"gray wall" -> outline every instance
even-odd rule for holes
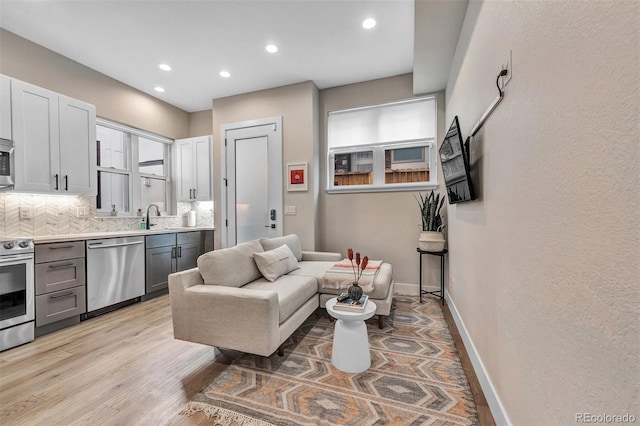
[[[183,138],[189,136],[189,113],[159,100],[70,59],[0,28],[0,73],[95,105],[98,116],[152,132],[171,138]]]
[[[212,109],[200,111],[189,113],[189,133],[191,137],[211,135],[213,131],[213,120]]]
[[[453,310],[457,310],[509,419],[517,425],[576,424],[576,413],[640,415],[639,364],[640,255],[639,172],[639,64],[639,2],[479,2],[471,1],[447,87],[446,123],[458,114],[465,136],[497,94],[494,82],[509,49],[513,49],[513,78],[506,89],[506,96],[473,143],[472,160],[480,200],[449,207],[450,292]]]
[[[393,264],[395,283],[411,284],[407,291],[417,294],[417,285],[419,277],[419,263],[416,249],[419,235],[420,215],[418,205],[414,196],[418,192],[396,192],[329,194],[325,192],[327,178],[326,165],[327,142],[326,137],[326,122],[327,114],[332,111],[406,99],[414,97],[412,73],[399,76],[326,89],[320,91],[320,136],[321,143],[320,158],[320,178],[322,190],[320,194],[321,229],[322,233],[321,246],[324,250],[344,252],[350,247],[360,251],[373,259],[382,259]],[[425,255],[424,262],[424,285],[439,285],[440,275],[439,259]],[[437,96],[438,114],[437,118],[438,142],[442,140],[444,125],[444,92],[438,92]]]
[[[318,180],[314,177],[318,165],[314,163],[317,141],[317,133],[313,134],[317,126],[316,109],[318,90],[312,81],[292,85],[213,100],[214,174],[214,205],[216,206],[215,223],[216,228],[221,230],[222,213],[218,210],[221,203],[221,172],[220,167],[222,155],[221,146],[221,126],[226,124],[277,116],[282,116],[283,160],[285,167],[283,171],[284,193],[284,205],[297,206],[297,216],[284,216],[284,234],[294,233],[298,234],[305,250],[316,249],[317,205]],[[305,192],[286,192],[286,164],[290,162],[309,162],[309,190]],[[215,232],[215,248],[221,248],[221,232]]]

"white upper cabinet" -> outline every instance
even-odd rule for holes
[[[15,190],[21,191],[58,193],[60,186],[58,103],[58,95],[50,91],[16,80],[12,80],[12,122],[15,151]]]
[[[60,96],[59,101],[60,145],[60,169],[62,174],[61,191],[79,195],[96,195],[97,191],[96,150],[96,112],[94,106],[65,96]]]
[[[17,80],[11,80],[11,106],[16,169],[15,180],[15,190],[20,191],[76,195],[97,195],[95,124],[96,113],[94,106]]]
[[[211,136],[203,136],[183,139],[179,139],[175,141],[176,164],[176,181],[177,201],[212,201],[212,157]]]
[[[5,139],[12,140],[11,110],[11,79],[0,74],[0,139]]]

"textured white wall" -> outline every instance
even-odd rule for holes
[[[640,1],[595,2],[555,1],[489,1],[470,3],[446,92],[447,124],[458,114],[465,136],[497,94],[494,80],[509,49],[513,49],[513,79],[507,87],[505,98],[473,143],[472,160],[480,200],[449,207],[450,293],[507,414],[513,424],[576,424],[576,413],[615,414],[632,413],[639,419],[639,293],[640,271],[639,155]]]

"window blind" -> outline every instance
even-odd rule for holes
[[[435,139],[436,133],[436,105],[434,97],[429,97],[399,102],[333,112],[329,112],[327,125],[328,131],[328,145],[330,149],[425,139]]]

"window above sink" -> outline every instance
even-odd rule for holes
[[[98,192],[96,203],[98,216],[111,216],[114,209],[118,216],[135,216],[138,208],[144,212],[149,204],[157,204],[163,214],[167,214],[172,210],[169,202],[171,198],[169,181],[170,159],[170,147],[173,140],[99,118],[96,133],[98,172]]]

